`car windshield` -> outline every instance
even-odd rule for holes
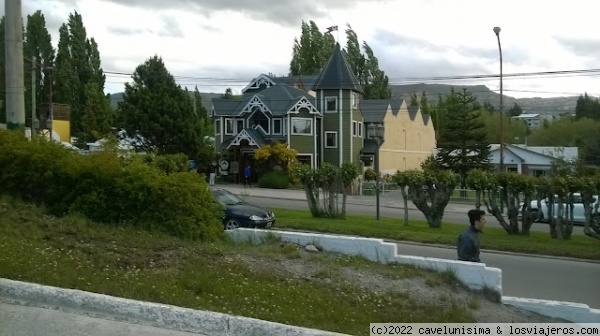
[[[245,202],[239,198],[235,195],[227,191],[220,190],[218,191],[214,191],[213,194],[219,203],[226,205],[231,205],[242,204]]]

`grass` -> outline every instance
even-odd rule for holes
[[[273,209],[277,216],[277,227],[282,228],[305,230],[372,237],[388,239],[455,246],[458,235],[464,229],[465,225],[444,222],[441,229],[431,229],[425,221],[411,220],[408,226],[404,226],[402,218],[381,218],[380,224],[376,225],[372,216],[358,215],[347,215],[346,220],[327,219],[313,218],[309,212],[304,211],[281,209]],[[519,235],[509,235],[501,228],[487,227],[481,235],[481,248],[485,249],[555,256],[561,256],[596,260],[600,260],[600,241],[584,235],[574,235],[568,240],[551,239],[549,233],[531,232],[529,236]]]
[[[42,209],[6,198],[0,198],[0,277],[60,287],[77,289],[121,297],[245,316],[287,324],[357,335],[368,335],[368,323],[396,321],[400,317],[405,322],[469,323],[475,321],[466,306],[455,303],[445,305],[425,304],[405,293],[388,292],[376,293],[334,277],[337,269],[347,267],[375,272],[391,279],[398,278],[423,277],[434,285],[449,281],[450,276],[398,265],[389,266],[372,263],[363,259],[319,253],[310,255],[303,261],[314,263],[322,269],[316,277],[326,277],[334,280],[329,282],[305,279],[272,269],[265,272],[274,260],[289,262],[301,257],[294,246],[273,240],[262,246],[236,245],[227,242],[205,243],[186,241],[163,235],[94,223],[76,216],[57,218],[45,215]],[[264,271],[254,268],[246,260],[251,257]]]

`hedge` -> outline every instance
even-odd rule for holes
[[[79,213],[94,221],[116,225],[128,225],[147,230],[156,230],[180,237],[193,239],[212,240],[223,237],[223,229],[221,221],[222,210],[215,201],[205,181],[194,172],[174,172],[160,164],[149,164],[140,156],[122,157],[112,151],[95,152],[88,155],[82,155],[59,144],[37,137],[29,140],[17,132],[0,130],[0,193],[43,205],[54,215],[61,216],[71,213]]]

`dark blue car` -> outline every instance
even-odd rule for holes
[[[224,229],[229,230],[241,227],[256,228],[269,228],[273,226],[275,222],[275,216],[273,212],[267,209],[247,203],[236,195],[226,190],[217,188],[211,190],[217,202],[222,205],[225,209],[223,220]]]

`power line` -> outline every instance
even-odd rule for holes
[[[600,76],[600,68],[594,68],[592,69],[565,70],[534,72],[510,73],[501,75],[504,78],[515,78],[547,76],[551,78],[566,76],[568,77],[585,76]],[[479,75],[435,76],[429,77],[402,77],[392,78],[388,77],[391,85],[393,81],[409,82],[438,81],[470,80],[479,79],[497,79],[501,76],[498,74],[481,74]],[[240,77],[234,78],[220,77],[200,77],[173,75],[174,79],[205,81],[232,82],[250,82],[255,78],[244,78]],[[107,75],[120,76],[133,76],[133,73],[122,72],[106,70],[102,72]],[[304,77],[309,76],[285,76],[285,78]],[[273,77],[274,81],[282,77]]]

